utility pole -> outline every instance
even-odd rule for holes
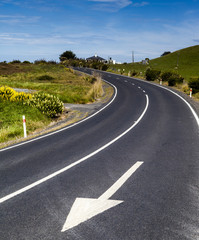
[[[134,63],[134,51],[132,51],[132,63]]]

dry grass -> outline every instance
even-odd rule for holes
[[[103,89],[102,79],[100,75],[98,73],[96,76],[96,74],[93,76],[97,79],[96,80],[93,85],[89,92],[88,93],[87,97],[90,99],[97,100],[102,96],[104,92]]]

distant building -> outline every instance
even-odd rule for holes
[[[96,54],[93,56],[85,59],[88,61],[92,61],[103,62],[103,63],[107,62],[104,58],[100,57]]]
[[[141,63],[144,65],[148,65],[149,63],[149,59],[147,57],[144,61],[143,59]]]

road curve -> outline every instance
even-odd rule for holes
[[[102,78],[115,85],[117,89],[117,95],[112,103],[106,108],[91,118],[71,128],[38,140],[0,152],[0,235],[3,240],[12,239],[99,239],[115,240],[172,239],[186,240],[199,238],[199,209],[198,204],[199,188],[198,184],[199,176],[199,130],[197,121],[187,104],[174,94],[166,90],[142,81],[108,73],[102,72]],[[85,198],[98,199],[137,162],[143,162],[142,166],[132,175],[113,193],[111,192],[110,199],[121,200],[120,204],[97,215],[63,232],[62,228],[76,198]],[[2,202],[6,197],[39,181],[42,182]],[[71,165],[71,167],[50,178],[47,177]],[[90,72],[89,68],[81,71]],[[74,164],[81,159],[86,160]],[[41,180],[47,178],[45,182]]]

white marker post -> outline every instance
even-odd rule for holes
[[[190,98],[192,98],[192,88],[190,88]]]
[[[162,79],[160,79],[160,85],[162,85]]]
[[[23,124],[24,134],[24,138],[28,137],[27,136],[26,127],[26,122],[24,114],[23,117]]]

